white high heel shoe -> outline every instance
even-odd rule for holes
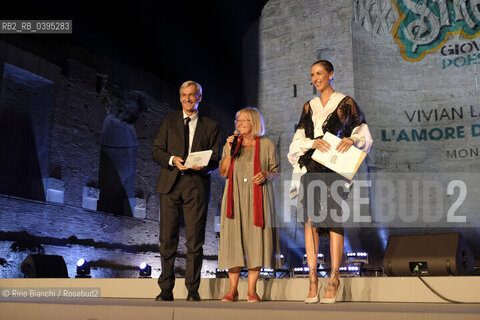
[[[337,271],[335,276],[330,279],[328,283],[326,290],[326,292],[334,290],[330,288],[335,288],[335,282],[331,282],[330,280],[332,280],[336,278],[338,278],[339,283],[338,284],[337,290],[335,296],[332,298],[327,298],[323,297],[320,299],[320,303],[327,304],[332,304],[336,302],[338,297],[342,296],[343,290],[343,283],[340,279]]]
[[[318,291],[317,294],[315,297],[308,298],[308,296],[305,300],[305,303],[308,304],[318,303],[320,299],[319,298]]]
[[[310,297],[312,298],[307,297],[305,300],[305,303],[308,304],[318,303],[320,301],[319,297],[320,287],[321,287],[320,283],[317,282],[317,292],[315,297]]]

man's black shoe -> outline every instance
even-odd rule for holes
[[[162,290],[160,294],[154,299],[157,301],[174,301],[173,292],[168,290]]]
[[[199,295],[198,291],[189,291],[187,298],[187,301],[201,301],[200,295]]]

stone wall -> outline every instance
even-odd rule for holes
[[[360,169],[362,179],[371,183],[371,187],[365,188],[369,204],[363,206],[362,213],[372,217],[372,223],[346,229],[345,250],[369,250],[375,263],[380,264],[389,235],[400,234],[448,232],[460,229],[478,257],[480,250],[475,244],[479,239],[478,196],[480,191],[478,186],[480,122],[479,90],[477,66],[480,57],[479,26],[473,21],[480,21],[478,7],[467,10],[451,6],[436,10],[433,3],[412,5],[412,1],[365,0],[321,1],[306,0],[290,1],[270,0],[263,9],[259,26],[260,37],[259,105],[266,122],[267,135],[277,143],[281,164],[281,178],[276,187],[277,199],[277,214],[281,220],[291,215],[292,207],[283,205],[287,202],[288,182],[292,169],[286,158],[289,146],[304,103],[315,95],[309,76],[311,63],[319,59],[331,60],[335,68],[334,90],[350,95],[356,100],[366,116],[374,141],[373,147]],[[298,257],[304,254],[302,228],[286,225],[282,250],[295,252]],[[386,194],[378,191],[387,184],[392,185],[392,194]],[[383,223],[382,216],[394,213],[395,219]],[[329,254],[328,242],[322,242],[320,251]],[[416,209],[420,210],[419,217],[415,217]]]
[[[47,254],[63,255],[69,270],[69,276],[74,277],[76,273],[75,265],[78,258],[84,258],[90,261],[103,261],[106,266],[97,268],[92,271],[92,277],[138,277],[138,272],[135,268],[144,260],[152,266],[152,274],[155,278],[160,275],[161,269],[158,245],[159,226],[157,221],[115,215],[88,210],[73,206],[5,196],[0,196],[0,244],[2,248],[0,258],[6,259],[7,265],[0,266],[0,276],[5,277],[23,277],[20,271],[20,264],[29,253],[37,253],[33,249],[41,246]],[[211,277],[217,266],[217,241],[212,220],[207,227],[207,234],[204,249],[205,258],[202,273],[202,277]],[[186,249],[184,241],[184,228],[180,232],[181,237],[176,264],[181,275],[182,270],[185,265],[185,257]],[[19,243],[21,248],[27,248],[23,251],[12,250],[12,243]]]
[[[480,109],[478,81],[475,60],[480,50],[474,48],[478,38],[469,39],[458,34],[443,34],[441,29],[450,28],[454,21],[461,21],[455,6],[437,16],[433,14],[428,16],[429,26],[423,24],[424,18],[430,11],[424,4],[414,7],[402,7],[402,1],[354,1],[353,29],[352,33],[355,88],[356,98],[367,115],[375,145],[367,160],[376,181],[402,181],[407,184],[406,191],[398,190],[391,201],[395,204],[388,209],[372,206],[372,215],[380,217],[388,210],[398,213],[404,211],[411,214],[420,207],[419,219],[408,224],[411,229],[427,227],[429,232],[444,232],[456,227],[454,215],[461,216],[467,220],[461,227],[467,227],[466,233],[473,235],[473,230],[468,231],[468,227],[479,227],[478,210],[479,200],[478,173],[479,165],[478,142],[479,113]],[[414,24],[422,28],[423,35],[413,38],[406,33]],[[429,183],[437,184],[438,195],[424,193]],[[373,203],[382,202],[381,195],[373,194]],[[396,221],[386,224],[390,227],[399,226],[403,221]],[[428,215],[438,215],[439,219],[425,221]],[[465,52],[454,53],[454,47],[463,47]],[[413,39],[416,49],[407,47]],[[414,182],[420,186],[419,191],[414,190]],[[442,25],[447,18],[452,20],[447,25]],[[400,16],[400,10],[411,18]],[[474,14],[472,18],[480,19],[480,14]],[[458,200],[460,206],[456,209],[454,202]],[[473,58],[471,64],[462,62]],[[465,198],[460,194],[465,190]],[[424,50],[424,56],[418,54]]]
[[[23,231],[41,241],[46,237],[58,239],[73,237],[103,242],[116,246],[120,244],[129,245],[158,244],[159,201],[156,187],[160,166],[151,160],[151,148],[163,117],[168,113],[181,108],[178,98],[178,88],[165,83],[155,75],[86,52],[88,65],[69,58],[60,66],[49,61],[48,56],[37,56],[5,42],[0,42],[1,101],[0,114],[3,122],[12,124],[10,132],[2,132],[2,159],[16,169],[30,166],[23,159],[28,157],[39,158],[34,164],[41,168],[35,172],[40,184],[35,186],[27,179],[42,195],[37,197],[29,193],[29,185],[25,194],[10,194],[8,189],[1,191],[5,196],[0,196],[0,217],[3,221],[0,228],[4,241],[14,241],[15,232]],[[134,173],[134,203],[132,207],[140,218],[129,217],[96,211],[98,198],[100,154],[102,143],[102,127],[107,116],[114,114],[112,106],[106,105],[99,89],[99,81],[107,76],[121,94],[140,93],[145,99],[146,106],[133,124],[126,124],[136,137],[136,169]],[[46,132],[46,143],[39,148],[35,141],[23,144],[31,147],[29,155],[25,150],[19,150],[11,143],[16,136],[26,136],[23,124],[17,123],[8,115],[18,113],[20,108],[31,108],[23,111],[22,118],[36,118],[30,99],[47,107],[47,122],[40,128]],[[216,170],[212,175],[212,192],[210,197],[205,252],[210,257],[203,275],[213,272],[216,266],[217,242],[214,226],[215,217],[219,212],[224,182]],[[222,139],[232,133],[233,117],[222,109],[205,100],[200,107],[202,113],[218,120]],[[83,247],[85,258],[91,259],[102,256],[109,260],[108,253],[86,243],[76,247],[76,257]],[[111,255],[112,261],[124,254],[118,263],[129,266],[128,259],[137,262],[140,258],[130,259],[136,252],[123,252],[124,248],[118,246],[116,255]],[[33,86],[48,85],[49,90],[38,91],[44,95],[39,97],[37,93],[22,94],[23,90],[30,93]],[[159,270],[159,253],[150,249],[149,253],[157,262],[148,261]],[[66,256],[70,255],[68,245],[52,251]],[[12,258],[7,260],[13,270],[17,270],[21,262]],[[5,179],[17,183],[21,181],[4,172]],[[184,267],[184,258],[180,257],[179,270]],[[180,243],[184,244],[184,233],[182,228]]]
[[[330,1],[296,0],[277,1],[271,0],[264,7],[260,20],[259,35],[260,43],[259,94],[259,107],[265,119],[266,135],[276,142],[281,165],[281,175],[275,186],[277,214],[280,221],[285,221],[284,217],[293,215],[290,207],[286,208],[288,187],[292,169],[286,158],[288,148],[296,128],[304,103],[315,96],[314,88],[310,80],[310,68],[312,63],[320,59],[328,59],[334,64],[335,74],[334,89],[348,95],[354,95],[352,43],[351,23],[352,7],[349,1]],[[294,256],[304,255],[303,232],[301,226],[297,230],[288,222],[282,230],[282,250],[287,256],[290,264]],[[322,252],[328,253],[328,244],[323,244]]]

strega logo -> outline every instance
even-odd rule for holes
[[[436,51],[445,44],[451,34],[456,34],[460,33],[464,38],[476,38],[480,33],[480,0],[396,0],[392,1],[398,12],[400,17],[395,24],[392,30],[393,37],[401,49],[401,53],[404,59],[411,62],[421,61],[427,54]]]

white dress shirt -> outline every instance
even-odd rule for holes
[[[192,144],[194,138],[196,126],[197,126],[198,120],[199,115],[197,111],[193,116],[188,116],[185,112],[183,112],[183,116],[184,122],[183,122],[185,125],[185,118],[190,117],[189,128],[189,142],[188,153],[190,153],[191,152]],[[173,160],[175,156],[171,156],[169,160],[169,165],[174,167]]]

